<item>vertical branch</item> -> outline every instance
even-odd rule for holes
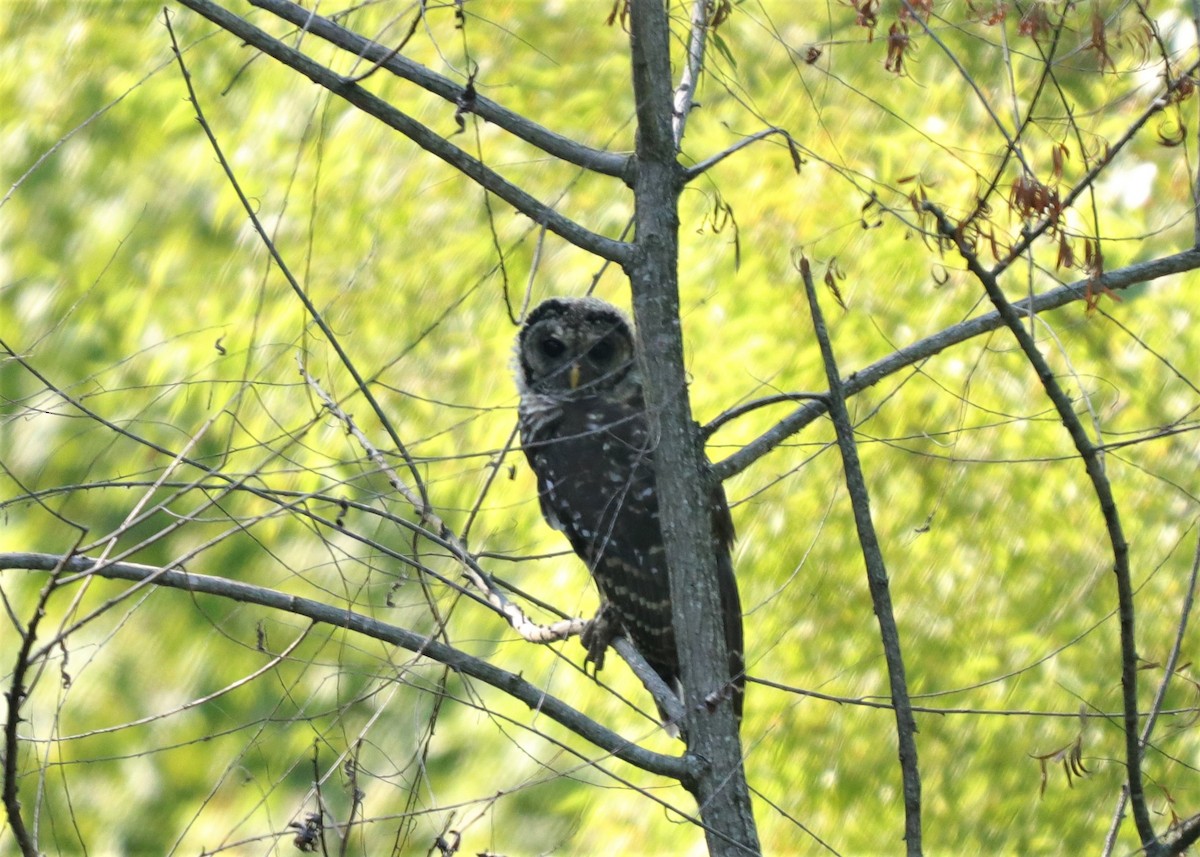
[[[65,559],[54,567],[39,594],[33,615],[26,628],[21,629],[21,643],[13,669],[11,681],[5,694],[6,706],[3,740],[3,778],[2,799],[13,836],[25,857],[36,857],[39,853],[33,838],[21,815],[18,788],[19,737],[17,733],[18,725],[22,720],[21,708],[30,689],[26,684],[27,675],[34,660],[31,656],[39,625],[45,615],[47,602],[56,589],[66,561]]]
[[[1074,410],[1070,399],[1058,383],[1033,339],[1021,325],[1020,316],[1002,292],[994,273],[985,269],[967,241],[937,206],[927,202],[923,208],[935,216],[940,236],[955,246],[967,265],[968,270],[977,278],[1037,375],[1069,434],[1084,465],[1101,509],[1113,552],[1113,569],[1116,580],[1120,635],[1123,714],[1128,789],[1134,822],[1140,839],[1148,854],[1159,854],[1160,848],[1145,801],[1141,767],[1142,751],[1139,735],[1139,719],[1137,697],[1137,659],[1135,633],[1135,609],[1129,562],[1128,544],[1125,538],[1118,509],[1104,467],[1102,452],[1091,440]]]
[[[689,37],[687,49],[687,61],[684,67],[679,84],[674,92],[672,119],[672,126],[675,151],[680,149],[689,115],[694,103],[695,92],[703,65],[707,36],[709,13],[712,0],[693,0],[689,29]]]
[[[1177,667],[1190,616],[1194,606],[1197,584],[1200,577],[1200,538],[1198,538],[1186,594],[1180,612],[1180,617],[1175,639],[1165,665],[1163,678],[1159,686],[1143,727],[1140,741],[1143,752],[1148,745],[1163,705],[1168,687]],[[1110,857],[1116,845],[1117,834],[1128,802],[1128,788],[1122,788],[1105,841],[1101,857]],[[1190,839],[1185,842],[1179,831],[1173,831],[1176,835],[1175,840],[1167,845],[1166,854],[1179,854],[1200,835],[1200,830],[1193,830],[1189,835]],[[1197,826],[1193,820],[1192,828]]]
[[[844,390],[816,292],[807,258],[800,258],[800,268],[829,385],[829,413],[835,428],[860,543],[866,567],[869,587],[879,626],[889,678],[891,697],[895,713],[905,809],[905,838],[907,853],[911,857],[922,854],[921,803],[921,787],[915,736],[917,729],[908,692],[898,628],[895,620],[886,568],[871,516],[869,495],[857,453],[853,426],[846,406]]]
[[[1197,136],[1198,161],[1192,187],[1194,215],[1195,219],[1194,228],[1194,245],[1200,248],[1200,123],[1198,123]],[[1192,14],[1193,22],[1196,32],[1198,50],[1200,50],[1200,0],[1192,0]]]
[[[1169,684],[1177,668],[1188,623],[1194,604],[1198,579],[1200,575],[1200,539],[1198,539],[1187,589],[1181,609],[1175,640],[1164,667],[1164,674],[1146,718],[1140,740],[1143,750],[1148,745],[1159,715],[1162,709]]]
[[[728,662],[718,590],[718,577],[710,510],[709,476],[698,428],[691,415],[684,364],[678,290],[678,196],[683,184],[683,170],[677,162],[673,130],[668,18],[663,0],[630,0],[630,50],[637,123],[634,251],[624,267],[631,284],[635,320],[642,354],[655,356],[642,365],[648,421],[655,440],[654,464],[669,574],[674,627],[683,683],[689,692],[685,723],[689,757],[698,764],[698,773],[683,783],[698,800],[710,855],[761,853],[740,751],[737,722],[728,694],[716,694],[713,705],[697,704],[728,682]]]

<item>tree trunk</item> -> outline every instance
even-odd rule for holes
[[[697,799],[711,855],[760,853],[742,761],[738,727],[731,703],[725,698],[711,710],[702,702],[705,696],[728,683],[728,661],[722,624],[710,510],[709,473],[687,392],[678,296],[678,199],[683,173],[676,159],[673,135],[668,21],[662,0],[632,0],[631,11],[633,81],[638,120],[637,169],[634,183],[636,237],[634,258],[624,267],[631,281],[634,312],[642,354],[655,356],[643,366],[646,403],[652,431],[656,433],[655,464],[661,519],[669,567],[675,629],[684,686],[688,689],[686,724],[689,753],[698,764],[694,781],[684,783]]]

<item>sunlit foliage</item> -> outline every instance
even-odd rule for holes
[[[1193,246],[1196,166],[1195,32],[1189,4],[846,2],[722,2],[680,157],[690,167],[767,128],[780,128],[697,177],[681,197],[683,320],[698,421],[758,396],[826,388],[795,260],[813,260],[844,376],[991,307],[954,248],[936,237],[926,202],[948,212],[988,266],[1017,254],[1001,281],[1012,301],[1071,281],[1096,285],[1090,296],[1028,323],[1105,457],[1132,548],[1143,706],[1149,709],[1178,631],[1197,537],[1197,332],[1194,272],[1107,294],[1099,275]],[[0,7],[0,407],[0,550],[100,556],[236,579],[345,607],[440,639],[521,675],[631,739],[674,754],[641,687],[615,658],[594,683],[575,640],[540,648],[519,640],[501,619],[427,572],[459,582],[462,571],[447,551],[401,526],[418,518],[300,374],[301,364],[405,475],[401,454],[254,232],[189,103],[158,4],[134,2],[71,4],[17,1]],[[34,647],[47,647],[19,725],[21,805],[50,853],[290,853],[311,812],[352,828],[350,853],[683,853],[704,848],[685,791],[612,759],[526,706],[436,664],[351,633],[223,599],[94,579],[55,592]],[[928,853],[1098,853],[1125,779],[1112,554],[1081,461],[1010,334],[997,330],[893,373],[850,400],[893,591],[918,720]],[[532,477],[512,445],[516,397],[510,374],[514,314],[545,296],[589,291],[628,306],[622,273],[538,227],[393,131],[178,6],[167,9],[209,126],[276,248],[394,425],[439,516],[472,547],[485,569],[567,615],[590,615],[597,601],[586,572],[540,519]],[[897,853],[903,824],[887,679],[832,430],[819,420],[730,480],[751,676],[782,686],[750,685],[742,734],[760,833],[768,854]],[[336,15],[346,27],[403,49],[404,55],[558,132],[600,149],[633,150],[633,108],[621,5],[547,1],[430,4],[375,2]],[[586,227],[616,239],[633,213],[627,186],[555,161],[466,113],[379,70],[364,85]],[[1150,805],[1161,827],[1196,812],[1194,635],[1189,634],[1145,764]],[[0,681],[5,687],[46,575],[13,569],[1,572]],[[364,74],[371,66],[240,2],[233,10],[343,74]],[[717,462],[753,440],[793,407],[755,409],[713,435],[708,453]],[[672,2],[681,64],[691,3]],[[1138,847],[1128,821],[1118,832],[1118,854]],[[515,594],[539,622],[557,614]]]

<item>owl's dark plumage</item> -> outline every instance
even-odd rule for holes
[[[541,509],[548,523],[566,535],[573,549],[586,562],[600,591],[604,618],[616,620],[645,659],[670,687],[680,690],[679,664],[672,624],[670,590],[655,481],[652,443],[646,417],[632,331],[622,312],[594,298],[554,299],[543,302],[531,312],[519,335],[520,432],[524,451],[537,477]],[[744,677],[742,615],[730,555],[733,529],[723,490],[716,488],[712,501],[721,604],[735,710],[741,716]]]

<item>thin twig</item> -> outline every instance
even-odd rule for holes
[[[1180,86],[1200,69],[1200,60],[1197,60],[1167,86],[1159,96],[1153,99],[1116,142],[1104,147],[1103,154],[1074,186],[1062,197],[1060,211],[1070,207],[1079,196],[1092,185],[1108,166],[1151,118],[1165,107]],[[1060,215],[1052,213],[1033,226],[1022,231],[1021,238],[1012,245],[1007,256],[999,262],[993,272],[998,274],[1005,270],[1017,259],[1022,257],[1027,249],[1047,230],[1059,222]]]
[[[1031,95],[1024,99],[1026,106],[1024,117],[1020,120],[1014,135],[1014,143],[1020,141],[1032,123],[1040,104],[1041,97],[1047,82],[1053,75],[1054,61],[1065,27],[1067,9],[1065,4],[1058,21],[1052,28],[1052,38],[1048,49],[1043,49],[1040,41],[1034,39],[1034,44],[1041,58],[1041,68],[1037,83]],[[1006,147],[999,160],[985,189],[977,195],[974,209],[962,222],[970,223],[989,210],[988,201],[999,185],[1000,180],[1005,173],[1010,158],[1013,154],[1012,148]]]
[[[895,714],[905,810],[905,838],[907,854],[913,857],[922,853],[921,804],[921,786],[915,734],[917,730],[907,686],[901,643],[893,609],[886,567],[871,516],[869,495],[859,460],[853,426],[847,409],[844,391],[807,258],[801,258],[799,266],[812,316],[815,336],[820,348],[830,388],[827,403],[840,448],[847,487],[851,500],[859,541],[865,562],[872,601],[879,625]]]
[[[1124,817],[1128,799],[1128,785],[1123,783],[1120,790],[1120,794],[1104,840],[1101,857],[1111,857],[1115,848],[1117,839]]]
[[[245,195],[212,130],[205,118],[171,25],[169,13],[164,9],[164,19],[188,94],[199,124],[207,137],[224,172],[258,235],[288,283],[331,346],[389,435],[393,443],[405,461],[419,497],[419,508],[428,508],[431,503],[415,462],[385,413],[336,335],[299,282],[295,278],[259,219],[255,207]]]
[[[69,556],[56,558],[44,569],[50,573],[38,596],[32,617],[26,625],[11,675],[9,686],[5,693],[6,713],[4,728],[3,778],[2,797],[11,832],[25,857],[38,857],[39,851],[22,815],[18,793],[20,748],[18,725],[22,720],[21,708],[31,689],[25,685],[29,669],[36,660],[31,654],[39,626],[46,613],[46,604],[59,585],[59,579],[69,561]]]
[[[487,466],[487,475],[476,499],[472,504],[466,520],[461,529],[461,538],[464,543],[468,542],[470,532],[484,503],[486,497],[494,483],[507,455],[512,449],[519,430],[519,424],[515,422],[503,446],[494,456]]]
[[[419,4],[417,8],[407,31],[397,43],[389,48],[386,54],[374,60],[367,60],[370,64],[367,70],[350,79],[355,83],[360,83],[384,67],[390,61],[398,55],[413,37],[424,18],[426,11],[424,4]],[[306,21],[305,31],[310,30],[307,25],[311,21]]]
[[[1081,720],[1118,720],[1124,713],[1100,710],[1088,711],[1058,711],[1043,709],[1009,709],[966,707],[945,707],[913,704],[912,709],[914,713],[936,715],[940,717],[962,716],[969,717],[1015,717]],[[871,696],[842,696],[787,684],[760,677],[749,677],[748,682],[786,693],[829,703],[839,706],[852,706],[880,710],[894,710],[895,706],[881,697]],[[1200,706],[1160,710],[1160,716],[1184,717],[1192,722],[1200,712]],[[914,694],[909,699],[926,698],[934,694]]]
[[[807,401],[813,400],[827,402],[828,394],[822,393],[814,393],[798,392],[775,394],[745,402],[727,409],[701,428],[700,435],[703,440],[709,439],[722,427],[732,421],[760,408],[786,402]]]
[[[684,184],[688,182],[711,169],[724,160],[747,146],[771,136],[778,135],[785,137],[795,168],[798,172],[800,161],[799,148],[787,130],[777,127],[769,127],[746,137],[724,150],[719,152],[692,166],[685,169],[683,175]]]
[[[1200,536],[1197,545],[1184,602],[1180,611],[1180,617],[1175,639],[1164,669],[1163,679],[1160,683],[1150,710],[1147,714],[1140,740],[1143,751],[1148,744],[1158,717],[1162,714],[1162,709],[1167,689],[1176,669],[1190,615],[1193,608],[1200,567]],[[1118,831],[1127,805],[1129,793],[1127,787],[1122,789],[1113,814],[1101,857],[1110,857],[1115,846]],[[1170,853],[1181,854],[1183,849],[1171,850],[1177,842],[1163,843]]]
[[[1168,687],[1177,667],[1186,631],[1194,604],[1198,579],[1200,575],[1200,537],[1198,539],[1187,590],[1180,611],[1180,616],[1175,639],[1165,664],[1163,678],[1157,690],[1149,712],[1146,716],[1140,741],[1143,748],[1148,745],[1163,705]]]
[[[993,109],[988,98],[954,51],[947,46],[919,13],[910,5],[909,0],[902,0],[902,4],[907,11],[909,19],[914,21],[921,26],[925,33],[942,51],[958,71],[963,80],[968,84],[996,128],[1006,141],[1006,151],[1011,151],[1026,171],[1032,174],[1032,170],[1025,161],[1014,138],[1006,128],[1003,122]]]

